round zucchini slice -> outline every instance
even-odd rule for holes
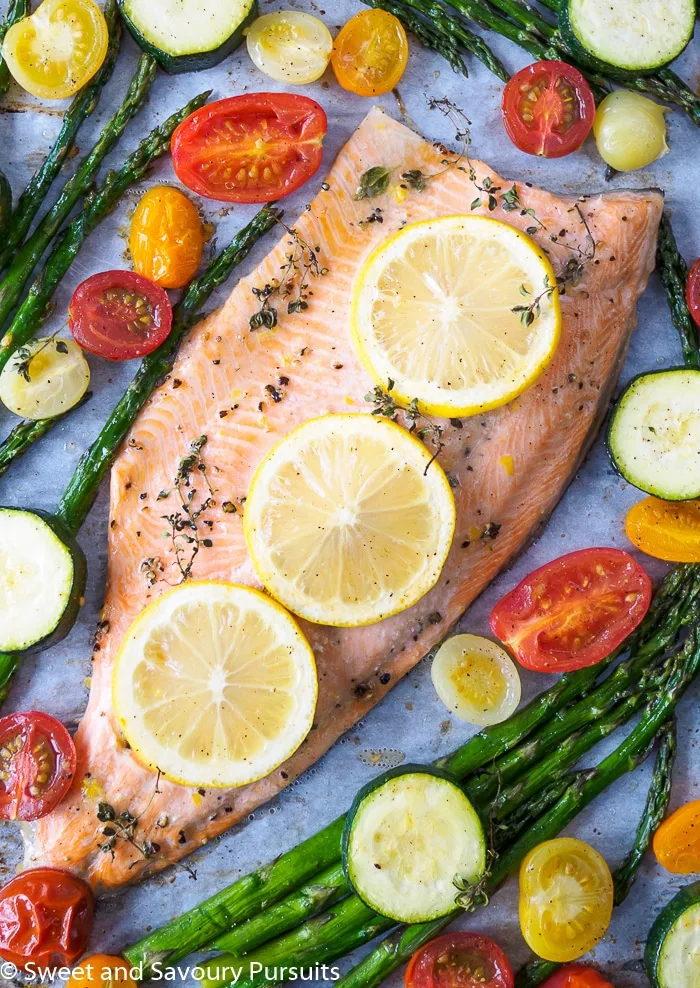
[[[229,55],[242,43],[246,29],[258,16],[257,0],[117,0],[125,24],[139,46],[154,57],[169,75],[212,68]]]
[[[566,0],[560,6],[559,25],[565,40],[578,56],[582,58],[592,67],[602,70],[612,69],[612,75],[620,78],[633,73],[651,73],[673,61],[689,43],[693,35],[696,13],[695,0],[606,0],[605,4],[598,0]]]
[[[700,369],[677,368],[638,376],[626,388],[613,411],[608,432],[608,447],[614,465],[625,479],[641,490],[665,500],[687,500],[700,497]]]
[[[653,988],[696,988],[698,981],[698,958],[700,954],[700,880],[680,890],[661,912],[652,927],[647,940],[645,958],[647,972]]]
[[[0,512],[0,652],[13,652],[46,648],[62,639],[73,626],[85,587],[86,567],[84,555],[75,542],[62,532],[54,519],[41,512],[1,507]]]
[[[456,896],[455,877],[469,884],[477,884],[486,871],[486,842],[482,824],[472,805],[458,785],[447,776],[422,766],[405,766],[379,777],[359,792],[348,815],[343,840],[343,860],[346,877],[360,898],[377,913],[401,922],[412,923],[428,921],[445,915],[454,909]]]

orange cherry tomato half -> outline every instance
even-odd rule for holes
[[[200,264],[204,242],[202,224],[197,210],[191,201],[178,189],[168,186],[158,186],[147,191],[140,200],[131,222],[129,247],[135,272],[166,289],[182,288],[194,277]]]
[[[700,327],[700,258],[695,261],[690,270],[687,286],[687,302],[694,320],[696,324]]]
[[[166,292],[141,275],[130,271],[113,270],[94,275],[82,282],[74,292],[69,307],[69,327],[75,340],[84,350],[113,361],[121,361],[143,356],[155,350],[168,336],[172,327],[172,307]]]
[[[510,648],[522,666],[538,671],[556,673],[579,669],[596,664],[617,648],[642,620],[650,605],[652,593],[651,581],[641,566],[626,551],[610,548],[590,548],[565,555],[532,572],[497,604],[491,612],[490,623],[494,634]]]
[[[70,734],[58,720],[44,713],[34,711],[9,715],[0,719],[0,819],[33,821],[50,813],[66,794],[71,784],[76,769],[76,749]]]
[[[99,954],[84,958],[73,972],[66,988],[137,988],[136,983],[130,975],[132,968],[129,962],[122,957]]]
[[[553,158],[568,155],[582,145],[592,128],[595,115],[595,101],[590,86],[582,74],[575,68],[562,61],[540,61],[526,67],[511,77],[504,90],[502,100],[502,117],[507,134],[516,147],[529,154]]]
[[[567,964],[541,984],[541,988],[615,988],[611,983],[604,979],[595,969],[588,966],[576,964]]]
[[[175,130],[171,144],[174,168],[180,181],[197,194],[218,201],[245,203],[269,202],[290,194],[311,178],[321,164],[323,143],[327,130],[326,113],[318,103],[308,97],[286,93],[254,93],[228,98],[207,105],[194,112]]]
[[[404,988],[513,988],[514,982],[513,972],[505,954],[495,942],[480,934],[460,932],[441,936],[429,942],[414,954],[405,973]]]
[[[47,868],[39,868],[23,872],[0,889],[0,957],[23,970],[29,961],[43,967],[72,965],[85,951],[92,929],[94,906],[92,892],[87,884],[69,872]]]
[[[389,92],[398,84],[406,68],[409,49],[406,33],[400,21],[391,13],[378,9],[360,11],[347,22],[336,37],[331,56],[331,63],[338,83],[345,89],[363,97],[374,97]]]
[[[660,865],[673,874],[692,874],[700,872],[700,799],[686,804],[670,815],[657,830],[653,839],[653,847],[655,855]]]
[[[627,536],[636,547],[650,556],[667,561],[689,563],[700,562],[700,500],[695,500],[680,502],[668,502],[652,497],[648,497],[634,505],[627,514],[625,525]]]

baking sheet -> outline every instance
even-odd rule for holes
[[[306,837],[346,808],[357,789],[378,774],[377,752],[412,761],[430,761],[462,743],[473,730],[450,716],[434,694],[427,664],[422,662],[376,709],[282,795],[190,859],[197,881],[178,868],[99,902],[91,948],[112,953]],[[500,120],[501,83],[471,58],[469,80],[455,75],[438,55],[422,50],[412,38],[409,67],[399,86],[401,103],[392,94],[376,101],[429,137],[454,143],[448,122],[427,107],[426,96],[448,96],[464,109],[472,123],[473,156],[486,160],[505,177],[532,181],[556,193],[593,193],[605,187],[604,166],[591,143],[571,157],[557,161],[536,160],[518,151],[505,137]],[[540,538],[472,607],[461,622],[461,630],[485,634],[492,604],[532,568],[565,552],[592,545],[628,545],[622,525],[625,512],[640,496],[613,472],[600,439]],[[92,638],[104,588],[108,502],[106,483],[79,537],[91,567],[85,606],[71,635],[54,650],[24,661],[6,710],[42,709],[75,726],[86,703]],[[90,357],[93,399],[57,427],[0,481],[1,503],[52,509],[80,457],[133,375],[134,364],[113,365]],[[700,255],[700,203],[698,196],[700,133],[679,111],[669,115],[669,154],[647,170],[614,179],[608,187],[662,187],[666,192],[681,250],[688,260]],[[644,940],[655,914],[685,881],[666,875],[647,857],[630,900],[615,912],[610,930],[592,956],[617,988],[637,988],[648,984],[641,965]],[[213,88],[215,99],[248,91],[285,89],[255,70],[244,49],[208,72],[171,77],[158,73],[148,105],[131,124],[107,164],[118,165],[150,128],[201,90]],[[39,105],[14,85],[0,106],[2,165],[17,195],[42,160],[60,125],[63,104]],[[651,766],[649,762],[596,801],[567,831],[594,844],[614,868],[628,848],[645,796]],[[176,181],[166,158],[96,231],[56,293],[57,308],[46,332],[64,325],[69,294],[84,277],[108,268],[124,266],[125,237],[134,203],[148,185]],[[682,355],[656,275],[640,305],[639,321],[621,381],[641,371],[679,363]],[[329,71],[322,81],[303,89],[327,109],[329,120],[325,168],[368,110],[371,103],[340,90]],[[673,789],[673,806],[700,796],[698,686],[683,700],[679,720],[679,751]],[[457,925],[489,933],[505,948],[515,969],[529,955],[517,925],[517,883],[511,881],[485,910]],[[82,127],[78,143],[83,153],[123,96],[139,55],[135,45],[126,37],[116,71],[93,118]],[[362,6],[358,0],[301,1],[293,4],[261,2],[262,13],[289,5],[320,15],[334,32]],[[216,227],[221,245],[252,216],[254,207],[218,208],[202,201],[203,212]],[[0,831],[0,880],[13,875],[20,851],[17,828],[5,824]],[[512,72],[530,60],[513,44],[490,34],[489,42]],[[695,87],[700,76],[700,43],[695,40],[678,65],[681,75]],[[322,177],[320,173],[310,186],[283,203],[288,218],[294,218]],[[550,685],[547,677],[523,671],[524,701]],[[1,411],[0,432],[5,433],[15,424],[9,413]],[[243,267],[247,271],[273,241],[269,239]],[[645,558],[643,563],[656,578],[664,569]],[[615,743],[611,741],[588,757],[596,760]],[[398,973],[387,984],[398,987],[403,981]]]

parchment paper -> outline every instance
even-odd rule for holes
[[[198,880],[177,869],[99,902],[91,948],[112,953],[309,835],[346,808],[356,790],[382,770],[373,761],[373,751],[393,748],[410,761],[429,761],[461,744],[474,730],[450,716],[431,687],[428,664],[422,663],[323,759],[275,801],[259,809],[249,820],[190,859]],[[593,193],[605,187],[604,166],[591,141],[579,153],[558,161],[537,160],[518,151],[505,136],[500,119],[501,84],[472,58],[468,80],[454,74],[439,56],[422,50],[412,38],[409,67],[399,86],[408,122],[428,137],[454,142],[448,122],[426,108],[426,95],[449,95],[472,119],[473,156],[486,160],[505,177],[531,181],[558,193]],[[597,544],[629,547],[622,525],[625,512],[641,496],[614,473],[600,439],[537,543],[495,582],[463,618],[461,630],[488,634],[487,616],[493,603],[531,569],[565,552]],[[86,604],[71,635],[55,649],[24,662],[8,702],[7,710],[42,709],[75,726],[86,703],[92,640],[105,582],[107,484],[80,535],[90,566]],[[114,365],[91,357],[93,399],[58,426],[0,481],[1,503],[52,509],[76,464],[135,371],[134,363]],[[700,133],[679,111],[669,115],[670,154],[646,170],[614,179],[609,187],[663,187],[672,210],[680,246],[688,261],[700,255]],[[663,873],[649,856],[629,900],[615,913],[609,932],[592,956],[617,988],[640,988],[648,983],[641,966],[644,939],[655,914],[685,881]],[[215,99],[248,91],[284,89],[254,69],[244,47],[216,68],[203,73],[169,77],[159,72],[148,105],[129,126],[107,164],[117,166],[152,126],[198,92],[213,87]],[[63,103],[39,105],[14,85],[0,106],[1,161],[17,196],[58,132]],[[596,801],[567,831],[596,845],[614,868],[628,848],[647,790],[649,762]],[[46,331],[64,324],[69,296],[82,278],[104,269],[125,266],[125,236],[136,199],[149,184],[176,182],[167,157],[95,232],[56,294],[57,309]],[[623,383],[637,372],[680,363],[681,355],[658,278],[654,276],[639,309],[639,323],[623,373]],[[302,90],[322,103],[330,116],[324,168],[369,109],[370,102],[340,90],[329,70],[323,80]],[[683,700],[679,720],[679,751],[673,791],[673,806],[700,796],[698,686]],[[511,881],[486,910],[458,925],[491,934],[507,952],[515,969],[528,955],[517,919],[517,882]],[[78,143],[83,153],[124,95],[139,52],[127,36],[115,74],[93,118],[82,127]],[[334,34],[347,18],[363,7],[358,0],[301,1],[290,5],[322,16]],[[253,214],[253,207],[222,208],[202,202],[203,213],[215,224],[220,245]],[[6,824],[0,832],[0,880],[11,877],[19,857],[18,829]],[[491,34],[488,40],[512,72],[531,61],[518,47]],[[679,62],[679,72],[695,87],[700,73],[700,47],[697,39]],[[308,188],[283,203],[288,218],[294,218],[323,177],[321,172]],[[525,700],[550,685],[549,677],[522,672]],[[393,115],[402,115],[396,99],[391,94],[378,101]],[[11,414],[1,411],[0,429],[4,435],[14,424]],[[643,563],[656,579],[665,568],[644,557]],[[269,239],[244,266],[246,272],[274,240]],[[612,741],[588,756],[589,764],[614,745]],[[286,4],[262,2],[263,13]],[[403,984],[399,972],[387,984]]]

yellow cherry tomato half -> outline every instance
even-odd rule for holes
[[[640,550],[653,557],[672,562],[685,563],[700,562],[700,500],[693,500],[682,502],[668,502],[652,497],[648,497],[634,505],[627,514],[625,527],[628,538]]]
[[[330,32],[322,21],[308,13],[286,10],[263,15],[256,20],[248,31],[246,38],[248,52],[256,67],[276,81],[297,84],[307,84],[315,81],[323,75],[330,59],[333,42]]]
[[[439,647],[430,670],[433,684],[442,702],[459,718],[474,725],[483,726],[501,723],[514,713],[520,700],[521,692],[520,678],[514,663],[504,649],[489,639],[463,633],[449,638]]]
[[[199,215],[193,203],[178,189],[168,186],[157,186],[146,192],[140,200],[132,219],[129,244],[134,271],[163,288],[182,288],[193,278],[200,264],[204,242],[204,235]]]
[[[659,864],[671,873],[684,875],[700,873],[700,800],[683,805],[666,819],[657,830],[653,839],[653,849]]]
[[[100,954],[87,957],[76,966],[66,988],[136,988],[136,983],[130,973],[132,969],[130,963],[121,957]]]
[[[378,9],[360,11],[344,25],[334,42],[331,61],[337,80],[342,87],[360,96],[373,97],[389,92],[397,85],[405,70],[408,57],[408,40],[402,24],[393,14]]]
[[[90,370],[81,348],[71,339],[48,337],[33,340],[14,352],[0,374],[0,401],[16,415],[33,420],[52,418],[73,408],[82,400],[89,386]]]
[[[575,960],[593,948],[604,936],[609,926],[613,905],[613,880],[608,865],[600,854],[585,842],[571,838],[558,838],[539,845],[526,856],[521,865],[519,911],[521,930],[525,941],[537,955],[549,961],[563,963]]]
[[[98,71],[105,59],[108,45],[108,29],[102,10],[91,0],[44,0],[33,13],[11,26],[5,37],[2,52],[12,76],[29,93],[39,98],[50,100],[65,99],[80,90]]]

